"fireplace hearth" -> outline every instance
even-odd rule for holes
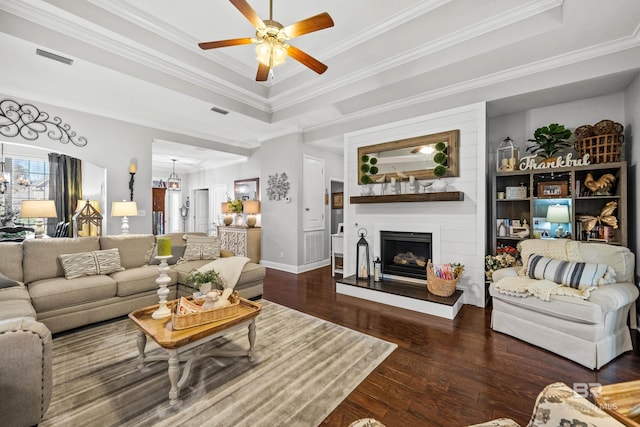
[[[382,269],[383,275],[390,275],[416,279],[426,280],[426,265],[428,260],[432,258],[432,233],[416,232],[380,231],[380,240]]]

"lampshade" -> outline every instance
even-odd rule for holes
[[[112,209],[111,216],[117,217],[136,216],[138,215],[137,205],[135,201],[126,201],[118,202],[114,201],[112,204]]]
[[[55,202],[52,200],[22,200],[21,203],[20,218],[53,218],[57,217]]]
[[[568,205],[550,205],[548,208],[546,219],[548,222],[555,223],[570,223],[569,209]]]
[[[248,214],[256,214],[260,213],[260,202],[256,200],[247,200],[243,202],[243,211]]]
[[[231,212],[228,206],[228,202],[222,202],[221,205],[221,211],[223,214],[227,214],[231,213]]]

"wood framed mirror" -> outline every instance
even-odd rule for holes
[[[453,130],[444,132],[377,144],[358,148],[358,183],[363,184],[381,182],[390,182],[392,177],[399,179],[399,175],[414,176],[416,180],[435,179],[439,177],[433,172],[440,163],[446,168],[442,177],[454,177],[459,176],[459,130]],[[374,173],[366,171],[375,165]],[[436,147],[443,149],[437,151]],[[363,181],[363,176],[368,176]]]
[[[239,180],[234,181],[234,198],[237,200],[260,200],[259,185],[259,178],[255,178],[251,179]]]

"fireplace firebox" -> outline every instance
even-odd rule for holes
[[[383,275],[387,275],[400,276],[409,278],[426,280],[426,265],[428,260],[432,258],[432,233],[413,232],[381,231],[380,234],[382,270]]]

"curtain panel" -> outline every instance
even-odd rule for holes
[[[56,226],[58,222],[71,222],[78,200],[82,200],[82,160],[65,155],[56,153],[49,153],[49,198],[55,201],[58,216],[56,220],[50,219],[47,224],[47,229],[46,233],[51,236],[55,233]]]

